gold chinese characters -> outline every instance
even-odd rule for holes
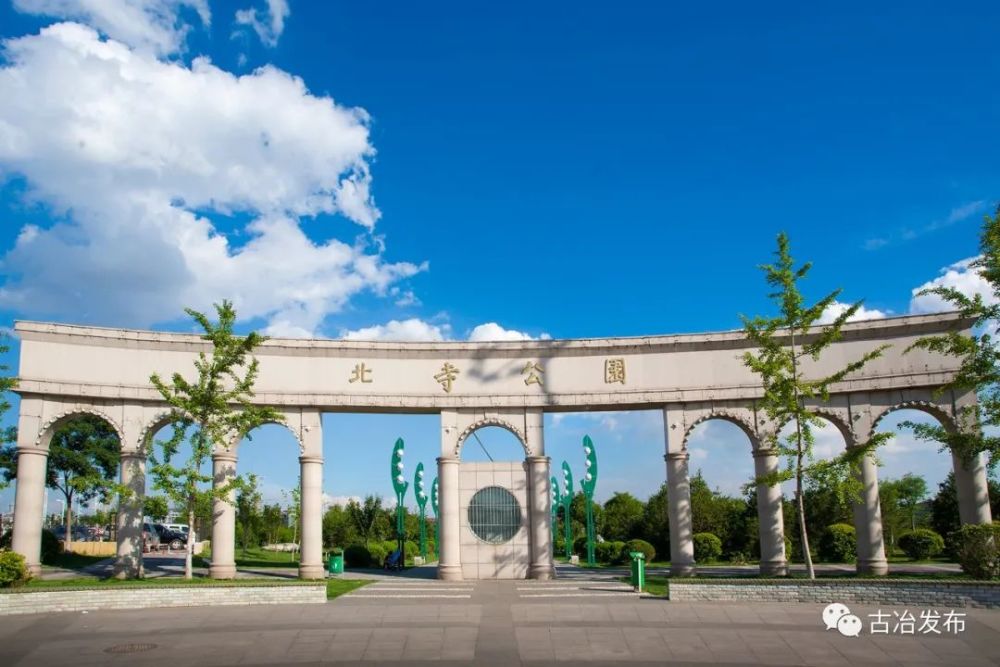
[[[524,383],[527,387],[532,384],[537,384],[541,386],[543,383],[541,375],[545,372],[544,371],[540,363],[528,361],[520,373],[528,376],[524,379]]]
[[[625,384],[626,380],[625,361],[623,358],[611,358],[605,360],[605,384],[618,383]]]
[[[439,373],[434,375],[434,379],[441,384],[446,393],[450,393],[454,382],[460,372],[456,367],[449,362],[446,362]]]
[[[373,379],[369,376],[372,372],[370,368],[366,368],[365,362],[363,362],[356,365],[353,370],[351,377],[349,379],[349,383],[359,382],[364,383],[371,383]]]

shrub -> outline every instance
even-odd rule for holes
[[[24,557],[20,554],[12,551],[2,551],[0,554],[0,587],[15,587],[24,584],[30,577]]]
[[[587,539],[585,535],[576,538],[573,543],[573,553],[585,558],[587,553]]]
[[[749,562],[750,558],[749,554],[745,552],[740,551],[736,551],[729,554],[729,560],[731,564],[738,565],[745,565]]]
[[[405,553],[406,557],[411,559],[415,556],[420,556],[420,551],[418,543],[408,539],[405,543]]]
[[[657,552],[651,543],[641,539],[633,539],[626,542],[622,551],[622,559],[628,561],[630,552],[637,551],[644,552],[646,563],[652,562]]]
[[[598,562],[609,564],[614,564],[620,562],[625,544],[620,541],[605,541],[595,545],[595,557]]]
[[[694,534],[693,537],[694,557],[696,563],[711,563],[716,561],[722,554],[722,543],[719,537],[711,533],[706,532]]]
[[[856,537],[855,528],[847,524],[839,523],[828,526],[821,535],[817,550],[820,560],[825,562],[846,563],[854,562],[856,558]]]
[[[902,533],[898,540],[899,547],[913,560],[923,560],[941,553],[944,548],[944,539],[933,530],[922,528]]]
[[[382,542],[376,542],[369,545],[368,549],[370,554],[372,567],[382,567],[388,554],[395,550],[395,544],[389,549],[386,548],[386,543]]]
[[[977,525],[967,524],[949,535],[949,540],[953,543],[957,559],[965,573],[977,579],[1000,579],[1000,522],[991,524]]]
[[[344,550],[345,567],[362,568],[371,566],[372,556],[368,548],[363,545],[356,544],[348,547]]]
[[[47,529],[43,529],[41,535],[41,549],[40,556],[42,564],[56,564],[62,551],[62,542],[57,538],[53,532]],[[12,531],[8,530],[0,538],[0,549],[10,549],[12,542]]]

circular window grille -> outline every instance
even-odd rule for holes
[[[505,488],[493,486],[480,489],[471,499],[468,512],[470,528],[477,537],[490,544],[499,544],[509,541],[521,527],[521,510],[515,497]]]

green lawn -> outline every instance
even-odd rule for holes
[[[669,589],[669,578],[664,576],[646,576],[645,585],[643,592],[653,596],[666,597]],[[620,577],[619,580],[625,583],[631,583],[630,577]]]
[[[261,548],[250,548],[245,551],[241,548],[237,548],[235,552],[235,564],[239,567],[250,567],[265,568],[270,567],[295,568],[299,566],[298,552],[281,552],[265,550]],[[205,549],[202,554],[194,557],[196,565],[207,567],[211,559],[211,549]]]
[[[332,578],[327,580],[327,599],[333,599],[339,596],[357,589],[372,582],[372,580],[348,579],[338,579]]]

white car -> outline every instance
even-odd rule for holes
[[[167,528],[173,531],[184,533],[186,536],[189,531],[189,526],[186,524],[162,524]],[[197,539],[195,536],[195,540]]]

